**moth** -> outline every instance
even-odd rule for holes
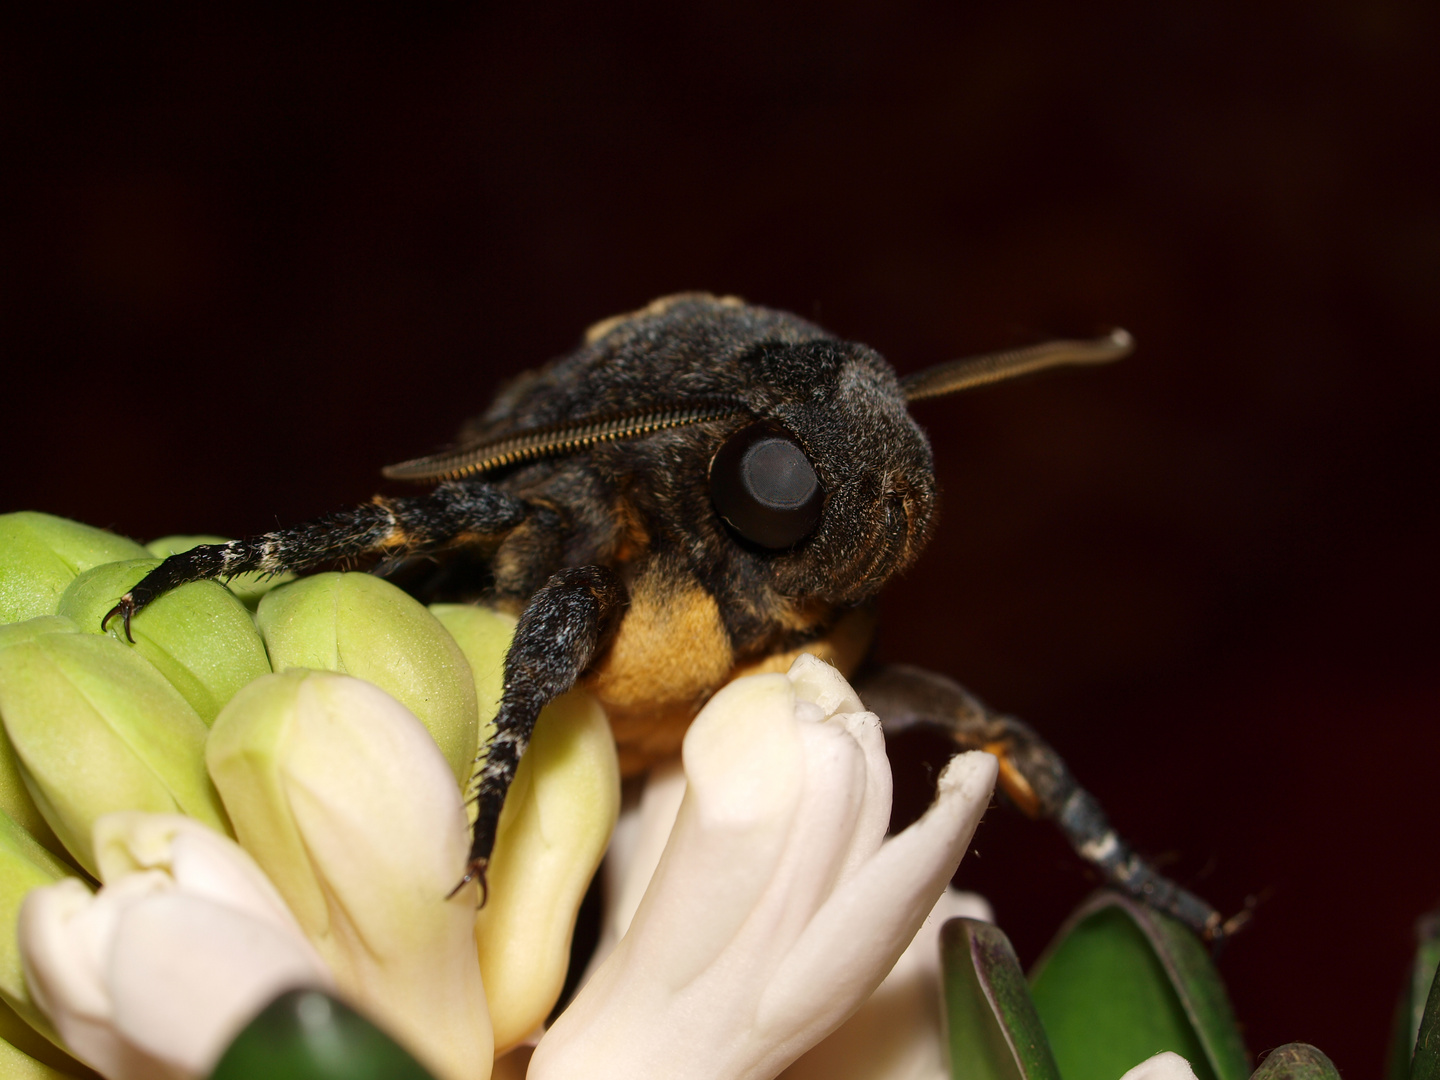
[[[941,365],[902,380],[874,349],[838,339],[800,317],[727,298],[691,292],[591,326],[578,350],[513,380],[448,450],[386,468],[386,477],[431,485],[423,495],[376,499],[299,525],[171,556],[126,594],[106,617],[129,619],[156,596],[190,581],[252,572],[300,571],[367,556],[407,562],[457,550],[472,574],[464,590],[518,616],[494,736],[471,783],[478,809],[466,878],[483,880],[503,802],[542,706],[578,684],[597,694],[610,717],[624,773],[634,774],[678,751],[686,726],[710,695],[737,675],[786,668],[800,651],[812,651],[852,675],[865,656],[873,628],[873,600],[887,580],[914,562],[932,533],[937,486],[928,440],[909,412],[910,403],[1058,364],[1107,362],[1131,351],[1123,330],[1093,341],[1058,342]],[[984,748],[1000,757],[1002,789],[1025,813],[1054,822],[1107,881],[1179,918],[1212,940],[1227,929],[1215,909],[1157,873],[1120,838],[1056,753],[1025,723],[986,708],[949,679],[911,668],[891,667],[863,679],[856,688],[890,733],[915,725],[938,727],[961,749]]]

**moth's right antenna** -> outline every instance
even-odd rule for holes
[[[907,401],[912,402],[949,394],[1056,366],[1071,364],[1085,365],[1107,363],[1121,358],[1133,352],[1135,341],[1127,331],[1117,328],[1106,336],[1088,340],[1059,340],[951,361],[905,377],[900,381]]]

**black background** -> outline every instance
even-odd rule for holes
[[[381,465],[437,448],[507,375],[571,348],[588,322],[679,289],[707,288],[794,310],[883,351],[903,373],[967,352],[1128,326],[1141,351],[1115,368],[1056,374],[915,408],[933,437],[944,498],[942,526],[922,563],[886,594],[880,656],[933,666],[1042,728],[1137,844],[1228,912],[1262,896],[1255,924],[1221,959],[1251,1050],[1313,1040],[1350,1076],[1376,1076],[1415,918],[1440,899],[1435,776],[1440,757],[1435,436],[1440,382],[1440,190],[1435,162],[1440,81],[1436,7],[1420,3],[1013,3],[539,5],[271,17],[48,7],[41,23],[10,23],[0,43],[0,125],[4,148],[2,509],[43,509],[144,538],[171,532],[253,533],[370,496]],[[982,826],[960,880],[986,892],[1027,963],[1091,882],[1050,833],[997,811]]]

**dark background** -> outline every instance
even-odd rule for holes
[[[169,532],[253,533],[370,496],[381,465],[437,448],[507,375],[569,349],[589,322],[677,289],[710,288],[800,312],[883,351],[903,373],[969,352],[1127,326],[1141,343],[1134,359],[916,406],[934,439],[944,521],[923,562],[887,592],[880,655],[942,669],[1044,730],[1137,844],[1228,913],[1261,896],[1256,922],[1221,958],[1252,1051],[1313,1040],[1350,1076],[1376,1076],[1416,917],[1440,899],[1435,776],[1438,762],[1436,430],[1440,334],[1440,52],[1432,3],[1015,3],[646,4],[600,13],[580,4],[283,17],[48,8],[42,23],[9,23],[0,43],[0,132],[4,148],[2,509],[41,508],[146,539]],[[1048,831],[993,811],[960,878],[988,893],[1027,964],[1091,882]]]

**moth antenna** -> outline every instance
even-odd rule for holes
[[[1134,348],[1134,339],[1127,331],[1117,328],[1106,336],[1087,340],[1057,340],[1026,347],[995,352],[944,363],[903,378],[901,384],[907,401],[912,402],[949,394],[1008,379],[1051,367],[1070,364],[1087,365],[1112,362],[1130,354]]]
[[[731,401],[711,400],[669,405],[646,410],[592,417],[511,433],[387,467],[381,471],[386,478],[426,482],[453,480],[480,474],[527,461],[579,452],[601,443],[639,437],[666,429],[743,414],[744,410]]]

